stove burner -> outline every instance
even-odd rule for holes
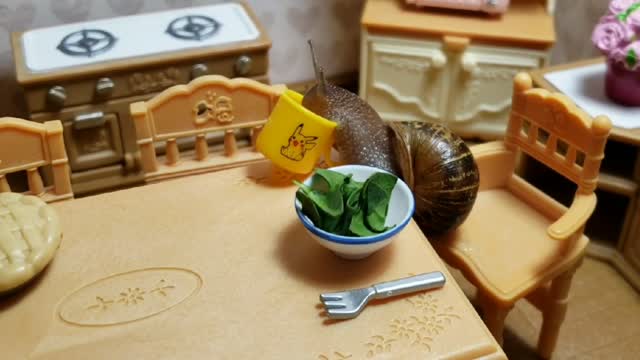
[[[110,33],[106,31],[97,29],[84,29],[66,35],[56,48],[68,56],[79,56],[90,57],[107,51],[113,47],[117,39]]]
[[[221,25],[219,22],[209,17],[201,15],[188,15],[174,19],[169,25],[166,31],[168,34],[176,38],[186,40],[192,40],[201,41],[210,37],[217,32]]]

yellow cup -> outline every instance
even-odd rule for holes
[[[256,148],[276,165],[290,172],[300,174],[307,174],[313,171],[322,155],[328,160],[334,140],[334,131],[337,124],[314,113],[302,106],[302,95],[292,90],[286,90],[280,97],[263,129],[257,139]]]

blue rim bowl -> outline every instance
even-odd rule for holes
[[[385,232],[371,236],[363,237],[344,236],[331,233],[316,227],[313,223],[302,211],[300,202],[294,198],[294,207],[301,222],[310,235],[322,245],[333,251],[339,256],[351,259],[357,259],[365,257],[385,246],[410,222],[415,210],[415,203],[413,195],[407,184],[399,178],[392,192],[386,223],[386,225],[396,225]],[[352,174],[354,180],[363,181],[375,173],[386,171],[373,167],[362,165],[344,165],[328,169],[345,174]],[[311,181],[311,176],[303,182],[308,185]]]

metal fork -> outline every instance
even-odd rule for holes
[[[329,317],[333,319],[348,319],[357,317],[371,299],[380,299],[405,294],[442,287],[446,280],[442,272],[436,271],[373,285],[369,287],[333,293],[325,293],[320,295],[320,300],[323,304]]]

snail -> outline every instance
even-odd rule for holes
[[[343,162],[351,164],[359,164],[372,166],[389,171],[401,177],[413,191],[416,204],[414,219],[427,236],[436,236],[453,230],[466,219],[472,208],[477,195],[479,184],[479,172],[471,151],[463,140],[444,125],[424,123],[420,126],[411,126],[393,122],[384,122],[373,108],[358,96],[345,89],[326,82],[322,68],[318,66],[311,41],[309,41],[317,83],[306,92],[303,98],[303,106],[315,113],[337,123],[335,145]]]

